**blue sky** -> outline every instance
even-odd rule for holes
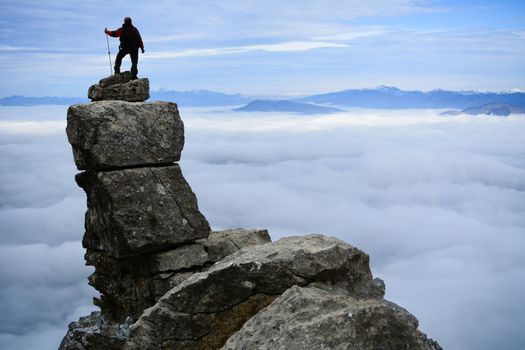
[[[88,86],[109,73],[109,67],[104,27],[115,29],[120,25],[124,16],[131,16],[143,36],[146,50],[139,63],[139,76],[148,76],[153,89],[165,88],[179,90],[205,89],[252,94],[307,94],[345,89],[389,85],[407,89],[500,90],[525,89],[525,1],[441,1],[437,0],[317,1],[247,1],[234,0],[226,2],[197,1],[67,1],[1,0],[0,5],[0,97],[14,94],[76,96],[85,95]],[[110,39],[113,60],[117,50],[118,40]],[[129,67],[129,59],[125,59],[123,68]]]

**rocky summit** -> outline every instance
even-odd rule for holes
[[[132,80],[131,73],[128,71],[116,74],[100,80],[99,83],[91,86],[88,91],[88,96],[92,101],[111,100],[121,100],[131,102],[141,102],[146,100],[150,97],[149,92],[149,80],[146,78]]]
[[[358,349],[441,350],[440,346],[419,330],[417,319],[406,310],[384,299],[384,283],[371,275],[368,254],[345,242],[318,234],[283,238],[273,243],[265,229],[234,229],[211,231],[209,223],[199,209],[197,199],[178,164],[184,143],[184,127],[176,104],[165,102],[144,102],[144,91],[130,88],[134,82],[124,73],[103,79],[90,90],[90,96],[103,96],[99,101],[71,106],[68,111],[66,131],[79,172],[74,179],[87,194],[87,208],[83,241],[86,263],[95,267],[88,283],[101,293],[93,302],[101,309],[72,323],[60,346],[61,350],[144,349]]]

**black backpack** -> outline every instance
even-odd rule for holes
[[[120,44],[121,48],[125,50],[136,49],[138,48],[138,44],[134,34],[134,29],[132,25],[128,25],[124,24],[122,27],[122,32],[120,38]]]

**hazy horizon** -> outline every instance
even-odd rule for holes
[[[187,90],[178,90],[166,88],[159,88],[155,90],[151,90],[151,92],[171,92],[169,91],[186,93],[201,92],[205,92],[220,93],[230,95],[240,95],[257,98],[257,97],[272,98],[287,98],[291,99],[295,98],[336,92],[340,92],[348,90],[377,90],[385,88],[391,88],[400,89],[396,86],[378,85],[377,86],[359,87],[337,90],[331,90],[319,91],[308,94],[299,94],[290,92],[277,95],[275,94],[270,95],[261,93],[250,94],[246,94],[241,91],[229,92],[207,89],[209,88],[199,88]],[[410,90],[399,89],[403,91],[417,91],[427,93],[425,92],[440,91],[451,91],[461,93],[467,93],[471,92],[480,93],[525,93],[525,90],[514,88],[503,90],[451,90],[443,89],[439,87],[420,90],[416,89]],[[58,96],[42,95],[38,96],[20,95],[15,94],[7,96],[0,96],[0,99],[3,98],[18,96],[27,97],[43,98],[48,97],[55,98],[53,97],[62,98],[87,98],[87,91],[81,96]],[[94,81],[93,84],[95,84],[99,81]]]

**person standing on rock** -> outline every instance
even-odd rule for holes
[[[125,17],[122,27],[114,31],[107,30],[105,27],[104,32],[111,37],[119,37],[120,39],[119,51],[116,57],[114,68],[115,74],[119,74],[122,59],[129,53],[132,62],[131,71],[132,79],[136,79],[138,72],[137,63],[138,65],[138,49],[140,48],[142,53],[144,53],[144,46],[138,29],[132,25],[132,21],[130,17]]]

